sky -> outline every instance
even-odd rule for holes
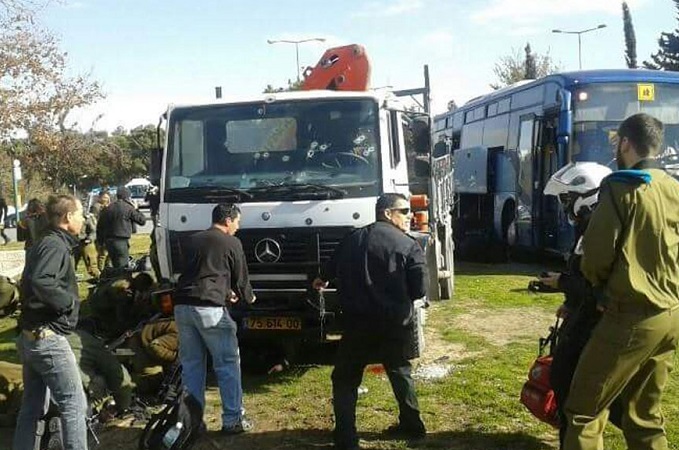
[[[449,99],[459,104],[490,91],[489,85],[497,80],[492,70],[499,58],[522,50],[528,41],[537,54],[548,53],[563,71],[578,70],[578,36],[552,33],[553,29],[578,31],[606,24],[605,28],[582,34],[582,69],[625,68],[621,2],[617,0],[349,0],[332,2],[305,0],[64,0],[51,4],[40,13],[40,21],[59,38],[73,74],[87,74],[102,85],[106,99],[73,116],[81,129],[110,130],[155,123],[170,103],[212,101],[215,86],[222,86],[224,99],[259,95],[267,85],[286,86],[289,79],[296,80],[295,44],[268,44],[266,40],[322,38],[326,41],[298,44],[300,67],[314,66],[327,48],[354,43],[364,44],[372,64],[372,86],[403,89],[423,86],[423,64],[429,64],[433,113],[444,112]],[[628,0],[636,33],[638,58],[641,63],[657,50],[659,34],[677,29],[677,13],[672,0]]]

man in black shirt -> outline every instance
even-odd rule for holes
[[[74,330],[78,319],[79,303],[78,290],[71,253],[78,244],[77,236],[83,224],[84,216],[81,202],[68,194],[49,198],[47,206],[47,216],[50,228],[42,239],[29,249],[21,282],[22,303],[19,323],[20,333],[17,344],[23,367],[24,392],[13,444],[14,450],[30,450],[34,448],[37,421],[42,415],[48,389],[61,414],[65,448],[71,450],[87,449],[87,436],[85,420],[87,406],[81,378],[74,354],[65,337]]]
[[[234,235],[240,225],[240,209],[233,204],[219,204],[212,211],[212,228],[192,235],[187,246],[186,270],[181,276],[178,283],[174,312],[179,332],[179,357],[182,368],[182,380],[188,391],[204,406],[204,399],[207,354],[211,355],[222,401],[222,433],[235,434],[250,430],[252,426],[243,416],[240,360],[237,336],[237,325],[230,316],[226,305],[242,300],[252,304],[256,300],[249,282],[245,256],[241,243]]]
[[[382,363],[392,386],[400,410],[399,423],[386,431],[397,438],[418,439],[425,437],[426,430],[420,416],[418,403],[411,374],[411,366],[405,352],[414,318],[413,301],[425,297],[427,280],[424,252],[418,243],[405,233],[410,229],[410,211],[408,199],[400,194],[387,193],[379,197],[376,204],[376,222],[353,232],[344,239],[319,277],[312,283],[315,289],[327,288],[328,281],[336,281],[343,315],[344,330],[332,376],[335,420],[334,441],[338,449],[359,449],[355,421],[357,394],[366,365],[377,362]]]
[[[130,192],[125,186],[119,186],[116,193],[117,201],[101,211],[96,231],[99,240],[104,240],[109,255],[109,259],[113,268],[126,268],[129,262],[129,241],[131,234],[136,231],[135,225],[143,226],[146,221],[144,214],[135,207],[130,199]]]

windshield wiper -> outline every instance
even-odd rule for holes
[[[174,188],[169,191],[176,195],[187,194],[201,194],[207,197],[234,196],[242,196],[247,198],[251,198],[254,196],[247,191],[242,189],[214,184],[210,184],[208,185],[198,185],[179,188]]]
[[[248,189],[248,193],[265,194],[263,193],[276,194],[325,194],[337,198],[341,198],[346,195],[346,191],[335,187],[318,184],[308,183],[298,183],[296,184],[287,184],[268,186],[261,186]]]

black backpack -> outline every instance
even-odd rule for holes
[[[138,450],[188,450],[193,446],[203,428],[203,410],[200,403],[183,387],[180,393],[158,413],[151,418],[140,437]],[[177,429],[178,423],[181,423],[181,428]],[[174,433],[178,436],[173,437]]]

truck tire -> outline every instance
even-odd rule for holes
[[[421,357],[424,353],[425,347],[424,324],[425,326],[425,309],[423,308],[424,302],[418,299],[414,304],[413,319],[408,331],[408,339],[404,350],[407,359],[413,359]]]

